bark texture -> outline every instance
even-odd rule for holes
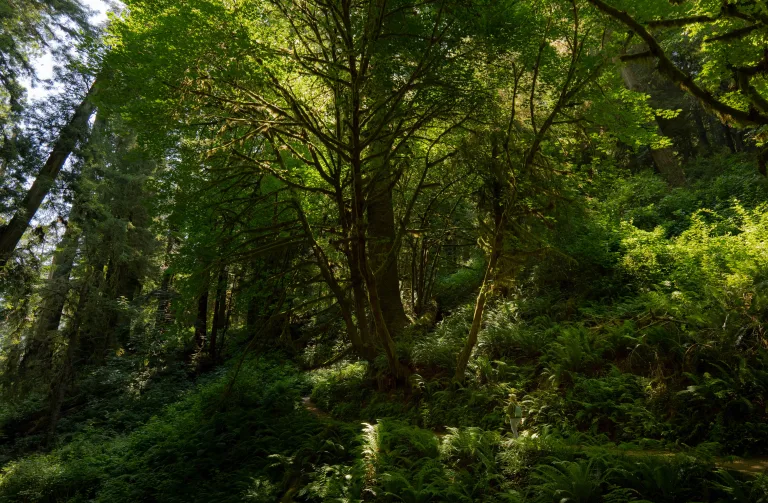
[[[41,292],[41,297],[32,334],[20,365],[20,371],[26,372],[36,365],[42,365],[44,369],[49,369],[53,355],[55,341],[54,336],[58,331],[67,297],[70,291],[70,275],[78,247],[80,235],[79,230],[71,218],[62,239],[53,257],[49,276]]]
[[[655,164],[659,172],[667,181],[671,186],[680,186],[684,185],[686,180],[684,171],[672,148],[668,147],[651,149],[651,154]],[[625,63],[620,71],[625,85],[629,90],[647,93],[648,89],[647,79],[643,78],[641,64],[637,63]],[[660,136],[664,136],[658,123],[656,123],[657,132]]]
[[[393,248],[396,237],[396,231],[392,197],[392,189],[388,180],[381,180],[373,185],[371,198],[367,205],[368,235],[368,250],[370,265],[374,273],[383,317],[391,334],[396,337],[408,323],[401,298],[400,291],[398,262],[397,258],[386,263],[390,253],[398,253]]]
[[[228,274],[224,265],[220,265],[219,271],[217,279],[216,296],[214,304],[214,310],[209,348],[208,350],[211,358],[215,363],[217,356],[217,343],[218,335],[223,332],[226,316],[226,299]]]

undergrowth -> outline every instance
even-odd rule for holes
[[[694,182],[688,187],[672,189],[646,173],[612,181],[610,188],[594,188],[588,203],[558,231],[558,253],[526,264],[514,285],[493,296],[463,383],[453,380],[456,357],[465,340],[474,310],[463,283],[476,285],[478,268],[436,279],[436,294],[450,309],[430,331],[421,326],[407,329],[397,342],[398,358],[410,370],[407,384],[381,392],[378,364],[344,360],[307,373],[280,356],[249,358],[231,386],[234,360],[192,384],[181,365],[150,371],[119,358],[91,371],[79,386],[85,398],[64,413],[57,444],[49,450],[40,449],[40,434],[20,435],[45,398],[31,395],[21,403],[0,405],[0,422],[7,436],[1,451],[0,502],[271,501],[408,502],[767,502],[768,478],[717,468],[721,457],[759,455],[768,450],[768,349],[764,324],[768,310],[768,211],[759,192],[768,189],[740,160],[723,173],[714,172],[722,159],[713,158],[691,167]],[[521,436],[516,439],[509,424],[516,406],[522,411]],[[301,406],[308,395],[313,407]]]

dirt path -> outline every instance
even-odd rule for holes
[[[726,470],[735,471],[755,476],[768,472],[768,456],[748,458],[740,458],[732,456],[726,457],[718,457],[714,458],[715,466]],[[678,452],[659,450],[636,450],[612,449],[607,449],[613,451],[617,454],[624,454],[628,456],[649,456],[668,457],[675,456]],[[310,396],[302,397],[302,406],[309,412],[320,419],[327,420],[333,420],[330,414],[318,408],[311,400]],[[440,439],[445,436],[446,432],[432,432]]]
[[[318,408],[311,400],[311,396],[307,396],[302,398],[302,406],[309,412],[313,415],[319,418],[324,419],[332,419],[330,415],[326,412]]]
[[[759,475],[768,472],[768,457],[755,457],[757,458],[736,459],[716,458],[715,463],[717,467],[729,470],[736,471],[753,475]]]
[[[715,467],[752,475],[759,475],[768,472],[768,457],[764,456],[748,458],[741,458],[734,456],[727,456],[723,457],[713,457]],[[643,456],[672,457],[680,452],[660,450],[636,450],[614,449],[607,450],[620,454],[624,454],[628,456],[635,456],[639,457]]]

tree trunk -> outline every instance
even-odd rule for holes
[[[337,207],[339,214],[339,223],[345,234],[351,237],[345,244],[342,250],[346,258],[350,273],[350,279],[352,290],[352,306],[344,299],[338,301],[347,325],[347,329],[350,340],[357,355],[372,363],[376,355],[375,343],[371,336],[366,308],[367,300],[362,273],[358,266],[358,255],[357,246],[358,240],[353,237],[353,230],[351,221],[352,215],[348,213],[345,198],[339,181],[335,193]],[[344,310],[354,311],[357,324],[353,323],[351,311],[345,316]],[[345,319],[349,315],[349,322]],[[341,291],[339,295],[345,295]]]
[[[306,236],[310,241],[318,266],[325,281],[337,300],[344,321],[348,336],[353,347],[358,354],[365,355],[365,348],[358,329],[355,325],[352,314],[352,309],[345,293],[331,271],[329,260],[325,253],[315,239],[313,230],[306,217],[298,197],[294,193],[293,200],[293,204]]]
[[[356,240],[354,249],[357,256],[353,258],[363,277],[367,291],[369,305],[379,339],[386,355],[390,370],[395,378],[399,380],[402,376],[401,367],[397,356],[396,348],[382,311],[376,278],[368,260],[366,241],[366,232],[363,213],[364,204],[362,172],[361,172],[360,149],[356,148],[352,159],[353,183],[353,222],[352,239]]]
[[[398,260],[391,260],[385,270],[382,268],[391,252],[397,255],[398,250],[392,250],[396,236],[392,196],[392,190],[389,180],[381,180],[373,183],[367,208],[368,223],[367,227],[368,237],[367,241],[370,266],[374,273],[379,295],[382,313],[388,329],[392,336],[398,335],[409,322],[403,307],[400,291]]]
[[[680,186],[684,185],[686,180],[684,171],[670,146],[658,149],[651,149],[651,154],[655,164],[659,172],[667,181],[671,186]],[[648,84],[639,75],[640,65],[636,63],[625,63],[621,69],[621,75],[625,85],[629,90],[640,92],[648,92]],[[656,128],[659,136],[664,136],[657,121]]]
[[[694,104],[691,113],[695,123],[698,142],[698,149],[701,154],[707,154],[711,152],[711,145],[707,135],[706,127],[702,115],[702,111],[699,105]]]
[[[248,298],[245,316],[245,322],[246,332],[250,338],[258,332],[259,308],[259,301],[257,297],[251,294],[250,298]],[[259,278],[259,264],[257,260],[253,260],[250,264],[247,273],[247,277],[242,281],[246,286],[248,290],[246,291],[252,291]]]
[[[157,309],[155,318],[157,327],[163,327],[168,323],[170,316],[171,294],[170,290],[173,277],[170,269],[171,257],[174,248],[175,240],[171,229],[168,234],[168,238],[165,256],[162,280],[160,289],[157,295],[158,299]]]
[[[28,370],[31,363],[39,362],[48,370],[50,367],[54,343],[52,339],[54,333],[58,331],[67,297],[70,290],[70,276],[79,243],[79,230],[73,219],[75,210],[73,210],[61,241],[53,257],[50,274],[42,292],[34,327],[29,344],[25,351],[20,370]]]
[[[50,447],[54,439],[56,429],[60,415],[62,405],[66,396],[67,391],[74,372],[73,368],[74,356],[78,337],[77,328],[71,332],[67,346],[65,356],[60,373],[53,382],[50,397],[49,427],[46,437],[46,445]]]
[[[721,128],[725,142],[731,153],[736,153],[737,151],[735,143],[731,132],[731,128],[727,125],[721,123]]]
[[[744,131],[734,129],[729,126],[733,139],[735,145],[738,152],[744,152],[747,146],[746,145],[743,136]]]
[[[202,351],[205,345],[207,334],[207,317],[208,313],[209,283],[209,279],[206,277],[203,290],[198,300],[198,304],[197,315],[195,323],[195,346],[197,351]],[[210,273],[206,273],[207,276]]]
[[[651,154],[655,165],[659,173],[671,186],[678,187],[683,186],[686,180],[684,172],[678,160],[675,156],[674,151],[669,147],[657,149],[651,149]]]
[[[234,292],[238,289],[239,285],[238,280],[239,276],[235,274],[233,279],[233,283],[225,299],[224,316],[223,324],[221,334],[217,343],[218,349],[218,353],[222,354],[225,348],[225,337],[230,327],[233,308],[233,300]]]
[[[458,357],[455,375],[455,380],[459,382],[463,382],[466,369],[473,350],[478,340],[478,335],[482,324],[482,320],[489,290],[492,288],[496,273],[496,269],[497,263],[502,251],[504,235],[504,214],[503,209],[498,203],[494,209],[495,231],[491,252],[481,288],[476,301],[471,328],[465,345]]]
[[[223,331],[224,325],[226,318],[226,299],[228,276],[225,266],[221,264],[218,274],[212,326],[209,347],[208,351],[211,358],[215,363],[217,356],[217,337],[219,333]]]
[[[95,108],[92,99],[98,83],[94,83],[85,98],[76,109],[70,121],[61,131],[46,162],[22,202],[20,207],[5,228],[0,229],[0,267],[5,265],[15,249],[43,201],[54,184],[55,180],[78,141],[83,138],[87,130],[88,122]]]
[[[398,359],[395,346],[382,311],[375,271],[371,267],[368,259],[367,232],[364,213],[367,201],[365,195],[363,169],[362,113],[363,105],[360,84],[353,70],[350,107],[349,111],[351,148],[350,153],[350,161],[352,184],[352,202],[350,238],[356,242],[352,248],[351,266],[358,267],[366,287],[369,307],[375,324],[377,335],[386,355],[390,372],[397,381],[402,377],[401,366]],[[350,66],[355,69],[355,63]]]
[[[124,309],[120,308],[118,302],[122,304],[121,298],[128,302],[132,302],[135,298],[137,293],[141,292],[142,285],[141,280],[134,269],[127,264],[120,264],[117,268],[116,273],[117,287],[114,291],[114,309],[109,326],[109,334],[110,342],[107,349],[112,349],[115,347],[125,347],[128,343],[131,327],[131,319]]]
[[[361,347],[358,352],[361,356],[372,362],[375,357],[375,346],[374,342],[371,338],[371,333],[368,321],[368,317],[366,309],[367,301],[367,296],[365,290],[363,275],[358,265],[357,258],[358,254],[356,242],[352,242],[350,248],[350,252],[347,258],[349,263],[354,309],[357,325],[357,330],[359,341]]]
[[[73,325],[69,328],[69,335],[67,343],[67,348],[59,375],[52,382],[49,397],[49,420],[48,431],[46,437],[46,445],[50,446],[54,438],[62,406],[70,383],[74,377],[74,356],[77,349],[79,338],[80,326],[87,301],[89,286],[91,277],[82,282],[82,286],[80,289],[78,303],[75,313]],[[50,364],[56,364],[52,360]]]

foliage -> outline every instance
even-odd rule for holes
[[[435,1],[259,0],[130,0],[112,17],[104,43],[93,40],[79,1],[0,4],[0,225],[0,238],[28,229],[0,269],[0,501],[92,501],[597,502],[766,501],[766,478],[745,475],[732,457],[760,455],[768,448],[768,347],[765,326],[768,305],[766,97],[766,12],[759,2],[584,0]],[[81,52],[56,79],[60,94],[25,110],[19,83],[31,57],[64,30]],[[71,110],[99,110],[70,137]],[[40,168],[45,157],[56,160],[55,176]],[[85,101],[80,100],[93,74],[100,77]],[[18,227],[2,220],[14,213]]]
[[[236,384],[228,395],[224,393],[229,387],[229,375],[222,373],[128,434],[119,436],[94,426],[74,436],[72,441],[48,454],[37,454],[6,466],[0,479],[0,493],[3,501],[76,501],[80,498],[93,498],[97,501],[134,501],[147,498],[177,501],[239,500],[254,467],[267,468],[271,454],[290,455],[303,439],[317,431],[305,412],[295,410],[295,404],[306,385],[293,368],[266,361],[251,362],[241,370]],[[230,470],[230,466],[241,474],[222,486],[215,473]],[[279,438],[288,441],[281,449],[274,449]],[[184,463],[168,463],[175,459],[185,459]]]

